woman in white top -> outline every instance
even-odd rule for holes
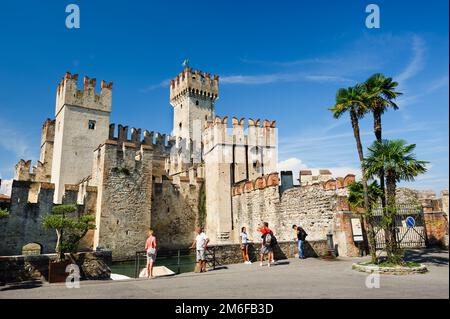
[[[250,240],[246,231],[246,227],[242,227],[241,229],[240,240],[240,247],[244,261],[245,264],[251,264],[251,260],[250,262],[249,257],[248,251],[249,245]]]

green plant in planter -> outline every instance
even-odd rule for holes
[[[9,211],[6,209],[0,209],[0,219],[4,218],[8,218],[9,216]]]
[[[55,250],[58,255],[58,259],[61,260],[65,259],[65,252],[76,252],[80,241],[90,229],[95,229],[95,217],[91,215],[83,215],[79,216],[77,213],[77,207],[74,205],[59,205],[53,207],[51,214],[44,217],[42,222],[45,229],[55,229],[57,236],[57,241]]]

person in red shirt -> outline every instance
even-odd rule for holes
[[[156,238],[152,229],[148,229],[148,237],[146,241],[145,248],[147,256],[147,274],[148,278],[153,278],[153,267],[154,263],[156,260]]]
[[[268,227],[268,223],[264,222],[260,228],[257,230],[261,232],[262,244],[260,258],[260,266],[264,265],[263,264],[265,254],[266,255],[268,255],[268,267],[270,267],[271,263],[274,263],[273,247],[272,242],[273,242],[272,238],[274,237],[272,230]]]

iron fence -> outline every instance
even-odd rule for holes
[[[195,249],[167,249],[163,250],[157,250],[156,263],[162,263],[169,268],[173,268],[176,274],[180,274],[183,267],[192,266],[193,269],[196,264],[196,258]],[[206,247],[205,252],[207,266],[212,269],[216,269],[216,267],[220,265],[216,256],[216,249],[215,245],[210,247]],[[144,261],[144,268],[146,263],[147,258],[147,254],[145,250],[141,251],[137,251],[135,254],[135,272],[134,277],[139,279],[139,275]]]

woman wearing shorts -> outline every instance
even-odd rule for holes
[[[242,227],[241,229],[240,240],[240,246],[242,254],[244,261],[245,264],[251,264],[251,262],[249,259],[248,248],[249,250],[249,242],[250,240],[246,231],[246,227]]]
[[[145,248],[147,255],[147,274],[148,278],[154,278],[153,273],[153,267],[154,263],[156,260],[156,238],[153,233],[153,229],[149,229],[148,232],[148,237],[146,241]]]

